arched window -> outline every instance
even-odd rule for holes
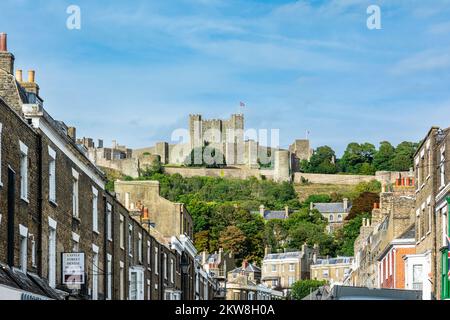
[[[338,214],[337,219],[338,222],[341,222],[342,220],[342,215],[340,214]]]
[[[333,214],[330,214],[329,219],[330,222],[334,220],[334,218]]]

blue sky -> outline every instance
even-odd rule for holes
[[[132,147],[150,146],[156,141],[169,140],[172,130],[187,126],[188,113],[201,113],[206,117],[220,118],[239,111],[239,101],[245,101],[246,128],[279,128],[282,147],[298,138],[304,138],[307,129],[313,146],[331,145],[340,155],[349,142],[371,142],[377,145],[380,141],[388,140],[395,144],[405,140],[417,141],[424,136],[431,125],[450,126],[450,0],[390,0],[382,1],[346,0],[332,1],[181,0],[159,1],[120,1],[2,0],[0,4],[0,31],[8,32],[9,48],[16,56],[16,67],[26,70],[33,68],[47,109],[54,117],[77,127],[78,135],[104,139],[107,146],[113,138]],[[381,6],[382,30],[369,30],[366,26],[367,8],[371,3]],[[66,25],[66,8],[73,3],[81,8],[81,30],[67,30]]]

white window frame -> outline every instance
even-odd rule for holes
[[[150,269],[151,263],[151,243],[149,239],[147,242],[147,264],[149,269]]]
[[[128,253],[131,258],[133,255],[133,246],[132,239],[133,227],[131,223],[129,223],[128,228]]]
[[[290,263],[289,266],[289,271],[291,272],[295,271],[295,264],[294,263]]]
[[[133,267],[129,269],[129,294],[130,300],[144,300],[144,272],[141,268],[137,267]],[[132,299],[132,293],[131,295],[132,285],[132,278],[133,280],[132,274],[136,272],[136,299]]]
[[[107,294],[106,298],[107,300],[111,300],[112,298],[112,256],[111,254],[107,254]]]
[[[48,276],[49,286],[53,288],[57,287],[56,286],[56,252],[57,240],[56,236],[57,228],[57,222],[53,219],[49,217],[48,219],[49,227],[49,232],[48,255]]]
[[[164,279],[166,280],[168,279],[167,264],[167,255],[165,252],[163,255],[163,269],[164,267],[163,271]]]
[[[21,190],[20,188],[21,199],[28,203],[29,202],[28,197],[28,147],[21,141],[19,141],[20,147],[20,172]]]
[[[92,210],[93,232],[99,233],[98,228],[98,190],[94,187],[92,187],[92,192],[93,196],[92,201]]]
[[[93,253],[92,258],[92,300],[98,300],[98,285],[99,279],[98,275],[99,271],[99,247],[93,244],[92,245],[92,249]]]
[[[143,256],[142,247],[143,243],[142,238],[142,233],[138,233],[138,260],[141,264],[143,261]]]
[[[445,187],[445,146],[442,146],[440,150],[440,158],[441,156],[440,163],[440,187],[441,189]]]
[[[428,217],[428,224],[426,233],[427,235],[431,233],[432,227],[432,212],[431,201],[431,197],[430,195],[427,199]]]
[[[73,232],[72,233],[72,238],[73,244],[72,251],[75,252],[79,252],[79,247],[80,235]]]
[[[276,264],[272,264],[271,266],[271,270],[272,272],[276,272],[277,270],[277,265]]]
[[[125,242],[125,232],[124,227],[125,229],[124,217],[121,213],[120,215],[120,221],[119,225],[120,227],[119,234],[119,238],[120,248],[124,250]]]
[[[113,241],[112,234],[112,205],[108,202],[106,207],[107,209],[106,215],[107,233],[107,237],[108,241]]]
[[[48,153],[49,159],[48,163],[49,175],[49,186],[48,184],[49,192],[49,201],[55,203],[56,205],[56,151],[54,150],[49,146],[48,147]]]
[[[123,261],[119,261],[119,299],[121,300],[125,300],[125,272],[124,263]]]
[[[19,254],[20,260],[20,270],[25,273],[27,272],[28,252],[28,228],[20,224],[19,226],[20,244],[20,250]]]
[[[171,283],[174,283],[174,277],[175,269],[174,260],[172,257],[170,260],[170,279]]]
[[[79,174],[76,170],[72,168],[72,211],[73,217],[78,218],[79,218]]]
[[[442,224],[442,245],[443,247],[447,247],[449,244],[447,239],[448,231],[448,207],[446,204],[441,210],[442,220],[440,220],[444,222]]]

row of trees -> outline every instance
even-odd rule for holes
[[[310,245],[319,244],[322,255],[353,255],[353,241],[358,235],[363,213],[370,212],[372,204],[377,200],[377,194],[371,192],[379,192],[380,186],[376,181],[363,183],[355,187],[352,210],[349,216],[350,220],[345,227],[334,234],[326,233],[327,220],[316,210],[310,210],[309,202],[328,202],[341,201],[344,196],[339,194],[327,195],[312,195],[301,204],[298,200],[298,196],[292,184],[288,183],[279,183],[251,178],[245,180],[214,177],[193,177],[185,178],[178,174],[170,175],[163,173],[163,168],[158,163],[141,173],[140,180],[159,180],[161,196],[173,201],[185,203],[194,221],[194,243],[199,251],[205,250],[212,252],[222,248],[227,251],[233,251],[239,260],[245,259],[259,263],[264,256],[264,248],[267,244],[275,251],[287,248],[300,248],[305,242]],[[294,211],[288,219],[264,221],[259,214],[259,208],[261,204],[273,210],[283,210],[287,206]]]
[[[304,160],[300,164],[300,170],[309,173],[322,173],[333,174],[338,173],[359,174],[372,175],[377,171],[407,171],[412,166],[413,160],[413,156],[418,146],[418,143],[404,141],[395,147],[387,141],[382,141],[378,149],[371,143],[360,143],[353,142],[348,145],[342,157],[338,160],[334,150],[328,146],[322,146],[317,148],[309,161]]]

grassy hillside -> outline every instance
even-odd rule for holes
[[[337,194],[338,195],[352,199],[356,197],[358,194],[355,190],[355,186],[349,185],[325,184],[310,184],[306,185],[302,184],[295,184],[294,186],[296,193],[297,191],[299,201],[302,202],[306,200],[310,195],[325,194],[332,196]]]

